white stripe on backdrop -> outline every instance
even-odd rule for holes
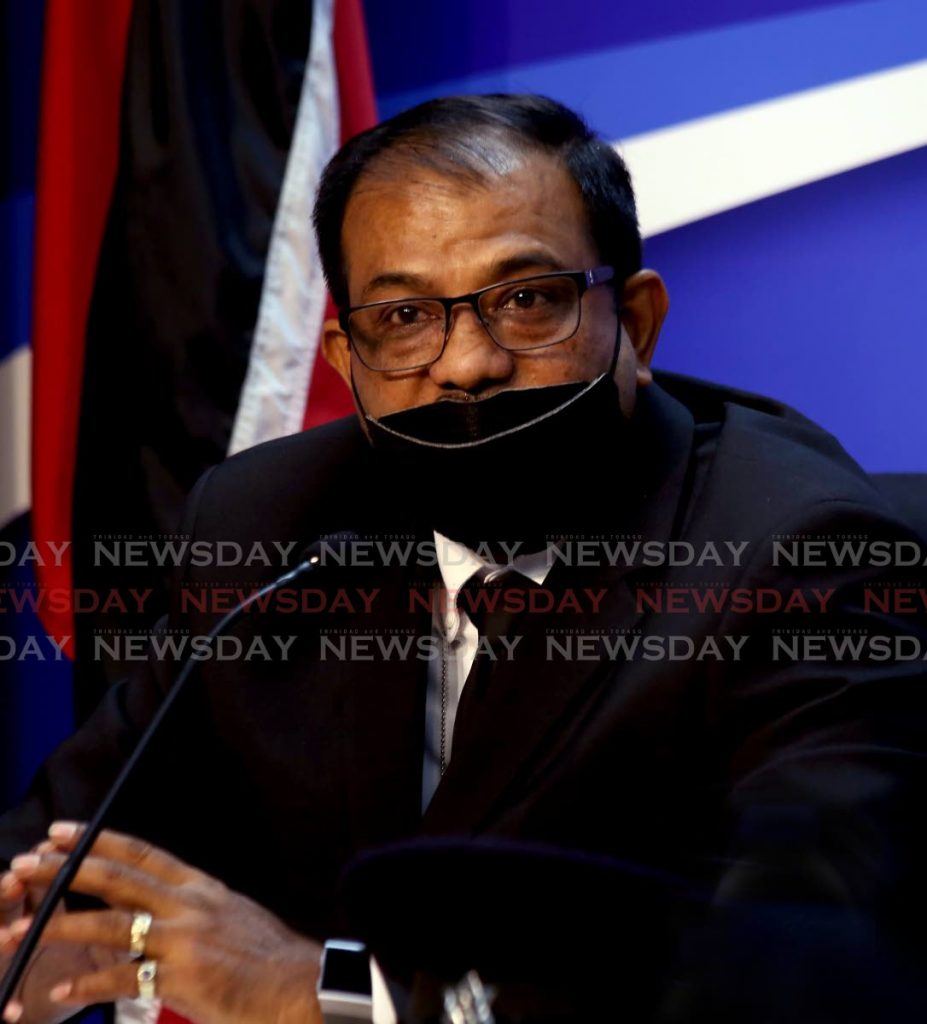
[[[616,144],[631,170],[637,197],[641,230],[649,237],[765,197],[927,145],[927,60],[881,71],[635,136]]]

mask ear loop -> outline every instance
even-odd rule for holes
[[[350,384],[355,403],[365,423],[371,419],[367,413],[363,403],[360,397],[357,389],[353,372],[353,352],[350,367]]]
[[[613,379],[617,365],[621,343],[622,321],[621,317],[622,307],[619,306],[617,313],[619,322],[610,365],[608,371],[608,377]]]

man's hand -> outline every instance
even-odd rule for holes
[[[30,891],[11,870],[0,874],[0,927],[5,927],[28,912],[35,909],[42,896],[42,891]],[[55,848],[51,841],[44,841],[32,849],[32,853],[52,852]]]
[[[61,913],[53,918],[42,937],[41,947],[63,943],[80,949],[104,947],[120,957],[116,963],[58,980],[48,995],[52,1003],[72,1013],[82,1005],[135,997],[138,993],[138,963],[128,960],[131,925],[135,911],[147,911],[154,918],[146,940],[145,958],[157,962],[156,992],[166,1005],[200,1024],[267,1024],[317,1024],[321,1019],[315,994],[320,946],[292,932],[265,909],[216,880],[143,841],[104,830],[74,879],[72,890],[102,899],[108,910]],[[63,852],[74,847],[82,827],[60,822],[49,831],[54,846],[14,860],[11,870],[20,886],[47,886],[65,861]],[[29,918],[21,918],[5,930],[9,941],[15,943],[26,931]]]
[[[71,945],[44,946],[36,952],[26,970],[15,1000],[10,1000],[3,1018],[9,1022],[20,1021],[24,1024],[55,1024],[74,1014],[74,1007],[64,1007],[49,1000],[49,991],[58,982],[113,960],[115,956],[108,950],[92,950],[78,948]],[[33,912],[44,897],[47,887],[33,882],[26,884],[13,870],[0,874],[0,976],[7,970],[18,939],[7,930],[7,926]],[[32,848],[30,853],[39,855],[55,852],[55,845],[48,839]]]

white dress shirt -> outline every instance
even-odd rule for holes
[[[518,555],[508,564],[487,561],[463,544],[454,541],[435,531],[434,535],[438,563],[447,597],[445,602],[435,601],[433,623],[434,649],[445,651],[446,662],[447,704],[445,719],[445,760],[450,761],[454,725],[461,693],[476,654],[479,639],[477,628],[466,614],[458,611],[456,595],[473,574],[484,566],[498,570],[514,569],[538,585],[545,580],[554,561],[549,549]],[[440,781],[442,657],[436,657],[429,660],[426,702],[422,797],[423,810],[427,807]]]

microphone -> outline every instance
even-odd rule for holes
[[[183,690],[198,663],[188,656],[176,679],[78,841],[53,881],[36,911],[31,925],[22,940],[0,984],[0,1016],[12,997],[42,933],[59,901],[70,885],[101,830],[106,817]],[[207,641],[211,642],[226,632],[252,604],[273,593],[282,586],[293,582],[314,571],[322,561],[322,551],[334,542],[349,543],[358,537],[350,530],[322,536],[305,549],[297,565],[246,598],[220,619],[207,635]]]

